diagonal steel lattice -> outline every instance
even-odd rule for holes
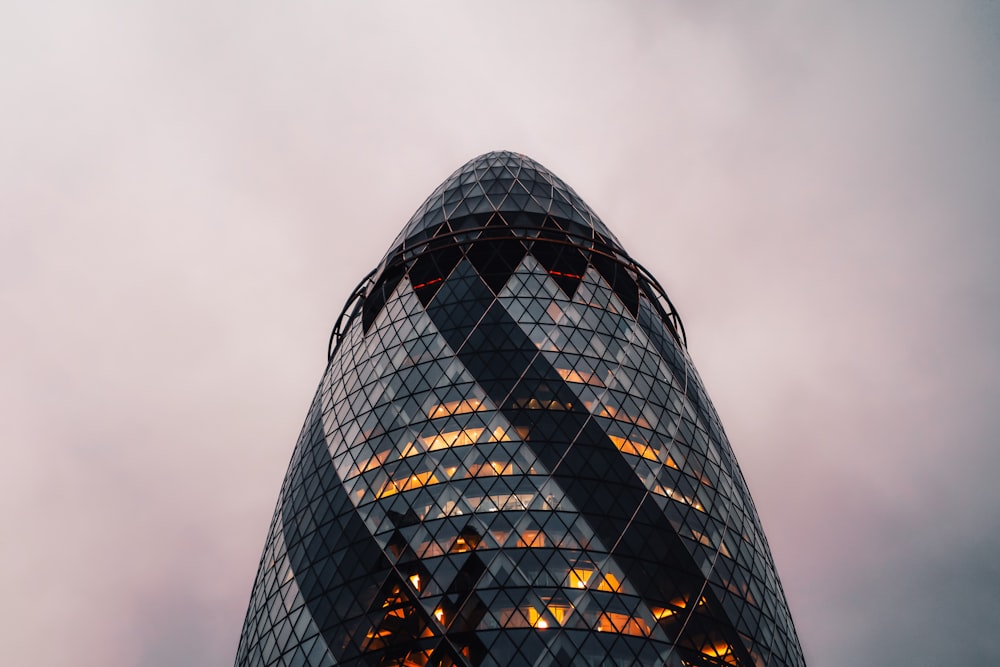
[[[364,665],[665,665],[805,665],[803,655],[756,511],[722,426],[686,351],[683,324],[659,283],[625,253],[617,239],[572,189],[535,161],[512,152],[493,152],[468,162],[435,190],[407,224],[385,257],[351,296],[332,333],[328,364],[292,456],[266,542],[235,660],[240,667]]]

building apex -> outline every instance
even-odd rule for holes
[[[417,210],[393,243],[390,255],[442,233],[470,227],[468,219],[480,219],[484,225],[497,212],[508,225],[514,225],[502,214],[520,215],[519,224],[530,224],[529,220],[539,221],[546,217],[553,218],[581,235],[593,237],[620,247],[617,240],[600,219],[575,191],[547,168],[526,155],[506,150],[485,153],[468,161],[438,186]]]

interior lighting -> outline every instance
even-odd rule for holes
[[[642,457],[655,462],[659,462],[656,450],[645,443],[612,435],[608,435],[609,439],[613,442],[618,449],[624,453]]]
[[[470,399],[458,400],[436,405],[431,408],[428,413],[429,418],[433,419],[448,416],[465,414],[481,410],[482,405],[482,401],[474,398]]]
[[[605,385],[598,376],[593,373],[585,371],[581,371],[570,369],[556,368],[563,380],[570,383],[585,384],[600,387],[604,387]]]

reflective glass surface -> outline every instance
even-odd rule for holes
[[[255,583],[235,663],[241,665],[804,665],[802,653],[755,509],[723,429],[686,352],[681,322],[655,280],[634,263],[592,211],[562,181],[525,156],[503,152],[480,156],[457,171],[420,208],[348,309],[286,475]]]

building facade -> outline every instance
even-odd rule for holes
[[[327,368],[292,456],[267,538],[235,660],[239,667],[364,665],[429,666],[593,665],[802,666],[805,661],[758,517],[721,423],[688,356],[681,321],[659,283],[629,257],[615,237],[574,191],[543,167],[523,155],[497,151],[471,160],[436,189],[410,220],[381,263],[354,292],[333,332]]]

